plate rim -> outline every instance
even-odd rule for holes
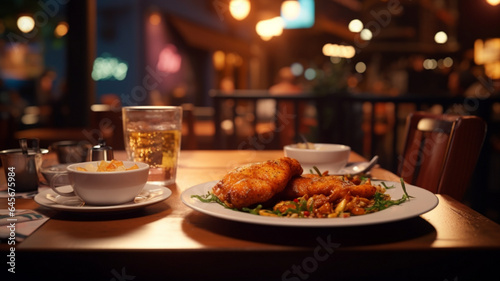
[[[211,216],[228,220],[246,223],[265,225],[291,227],[307,227],[311,228],[322,227],[350,227],[380,224],[404,220],[417,217],[434,209],[439,203],[438,197],[433,193],[423,188],[405,183],[405,186],[410,196],[414,193],[418,193],[418,196],[423,198],[419,200],[417,196],[400,205],[391,206],[390,208],[378,212],[359,216],[353,216],[346,218],[341,218],[323,219],[319,218],[315,219],[303,218],[284,218],[259,216],[248,213],[235,211],[224,207],[215,203],[204,203],[190,196],[206,194],[218,180],[197,184],[185,190],[181,194],[181,200],[184,204],[192,209]],[[387,193],[402,193],[401,183],[388,180],[372,180],[373,184],[383,182],[387,184],[399,184],[395,189],[387,189]],[[415,210],[415,203],[411,203],[412,208],[408,207],[410,202],[418,200],[417,203],[423,205]],[[387,219],[382,216],[388,213],[392,214]],[[192,193],[201,189],[205,192],[193,194]],[[212,206],[216,206],[216,211],[212,211]],[[405,213],[409,208],[411,212]],[[215,204],[213,205],[203,205],[201,204]],[[372,220],[366,218],[376,218]]]
[[[159,188],[163,189],[163,194],[150,200],[144,202],[138,203],[132,203],[134,202],[120,204],[116,205],[96,206],[84,206],[80,207],[68,206],[60,204],[54,203],[45,198],[48,193],[52,193],[54,195],[58,195],[50,188],[40,192],[34,197],[34,201],[41,206],[52,209],[60,211],[73,212],[81,212],[85,213],[90,212],[113,212],[122,211],[140,208],[144,207],[163,201],[167,199],[172,195],[172,191],[168,188],[164,186],[157,185],[151,184],[146,183],[143,189],[146,188],[155,189]]]

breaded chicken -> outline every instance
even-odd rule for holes
[[[247,207],[257,203],[264,203],[283,190],[287,184],[293,177],[301,175],[303,171],[299,162],[292,158],[284,157],[260,163],[251,164],[236,168],[227,174],[213,187],[212,192],[229,207],[234,208],[238,208]]]
[[[330,202],[333,202],[348,195],[357,196],[365,198],[371,198],[377,191],[375,187],[368,183],[360,185],[356,185],[350,181],[343,179],[343,176],[320,176],[307,174],[300,177],[296,177],[291,180],[283,192],[280,196],[289,199],[300,197],[306,195],[311,196],[319,194],[325,195],[329,198]]]

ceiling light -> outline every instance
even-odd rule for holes
[[[348,27],[351,32],[355,32],[356,33],[362,31],[364,26],[363,27],[363,23],[358,19],[354,19],[349,23]]]
[[[231,0],[229,4],[229,9],[232,16],[237,20],[242,20],[247,17],[249,13],[251,8],[249,0]]]
[[[276,17],[271,19],[259,21],[256,25],[256,31],[259,36],[261,36],[262,39],[266,41],[270,39],[274,36],[278,36],[282,34],[284,25],[283,20],[281,17]]]
[[[282,3],[281,8],[281,14],[285,19],[290,20],[296,19],[299,16],[300,12],[300,3],[296,0],[286,0]]]
[[[447,34],[443,31],[440,31],[436,33],[434,37],[435,42],[439,44],[443,44],[447,42],[448,38]]]
[[[34,29],[35,23],[33,17],[29,16],[20,16],[17,21],[17,25],[19,29],[20,30],[24,33],[28,33],[32,31]]]
[[[366,41],[367,41],[371,40],[373,36],[372,32],[368,29],[363,29],[360,33],[360,38]]]

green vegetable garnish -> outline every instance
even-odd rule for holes
[[[211,192],[207,192],[207,194],[203,195],[191,195],[191,198],[196,198],[202,202],[205,203],[217,203],[225,207],[226,208],[230,208],[216,196],[212,193]]]
[[[374,198],[375,201],[373,205],[364,209],[367,213],[372,212],[383,210],[389,207],[394,205],[398,205],[414,197],[408,195],[403,179],[401,177],[401,185],[404,193],[402,197],[403,198],[401,198],[397,200],[386,200],[386,195],[382,193],[378,192],[375,193]],[[383,186],[387,188],[385,184],[382,182]]]
[[[242,208],[242,211],[250,213],[250,214],[259,215],[259,211],[263,208],[263,206],[259,204],[257,207],[252,209],[253,208]]]
[[[323,176],[319,169],[315,166],[313,166],[314,171],[321,177],[322,176]],[[310,173],[313,174],[314,174],[313,170],[310,170]]]
[[[386,189],[391,189],[396,187],[394,185],[390,186],[388,186],[384,183],[386,182],[381,182],[381,183],[384,187]]]

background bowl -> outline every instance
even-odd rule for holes
[[[63,164],[64,163],[76,163],[83,162],[88,160],[88,153],[91,146],[90,142],[84,141],[61,141],[54,143],[50,146],[50,150],[54,151],[56,152],[59,163]]]
[[[69,165],[67,168],[69,180],[75,192],[86,204],[93,205],[113,205],[120,204],[132,201],[135,197],[142,190],[148,179],[149,165],[144,163],[129,161],[122,161],[126,169],[137,163],[139,169],[123,171],[103,172],[78,171],[77,167],[85,168],[89,163],[97,166],[100,161],[93,161]]]
[[[297,144],[288,145],[284,147],[284,152],[285,156],[293,158],[299,161],[305,173],[309,173],[315,165],[322,173],[328,171],[329,173],[333,174],[343,168],[347,164],[351,150],[349,146],[338,144],[330,144],[316,143],[314,145],[314,149],[301,148],[297,146]]]

